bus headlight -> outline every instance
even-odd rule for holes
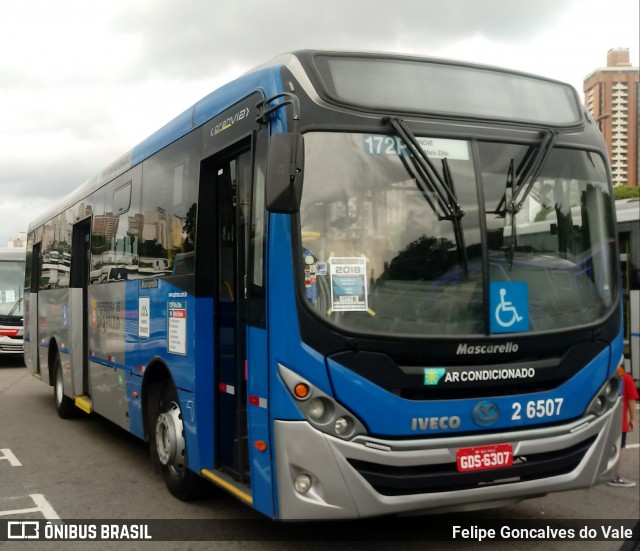
[[[618,398],[619,386],[619,380],[617,374],[607,381],[600,389],[587,408],[586,414],[592,414],[596,416],[600,416],[613,407],[613,406]]]
[[[279,364],[279,372],[288,389],[296,400],[296,404],[309,423],[322,432],[346,440],[350,439],[357,435],[367,434],[367,432],[363,424],[350,412],[331,397],[291,370]],[[296,392],[302,385],[310,391],[301,397],[300,392]]]
[[[326,422],[325,414],[331,415],[331,402],[321,397],[317,397],[310,400],[306,407],[306,413],[309,418],[317,422],[322,422],[323,420]]]

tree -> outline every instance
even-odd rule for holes
[[[614,195],[616,200],[622,199],[633,198],[640,198],[640,187],[634,186],[636,187],[632,187],[621,185],[617,186],[614,186]]]

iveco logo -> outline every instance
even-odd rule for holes
[[[492,425],[499,419],[499,411],[497,405],[492,402],[486,401],[482,401],[475,406],[472,412],[473,421],[478,425],[482,427],[487,427]]]
[[[456,429],[460,427],[461,421],[460,417],[456,416],[444,416],[440,417],[413,417],[411,423],[411,431],[422,430],[439,430]]]

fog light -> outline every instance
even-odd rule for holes
[[[336,420],[334,427],[335,431],[337,435],[343,437],[351,432],[353,424],[347,417],[341,417]]]
[[[294,484],[295,488],[298,493],[303,494],[307,493],[311,487],[312,483],[310,476],[306,474],[302,474],[297,477]]]

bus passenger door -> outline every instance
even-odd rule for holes
[[[247,228],[250,212],[249,206],[251,182],[251,151],[245,151],[216,163],[213,171],[215,180],[217,270],[216,297],[215,349],[217,402],[215,428],[216,433],[217,467],[226,472],[243,484],[250,484],[249,475],[246,403],[246,346],[247,300],[246,296]]]
[[[31,269],[30,292],[28,308],[28,317],[25,321],[25,334],[29,339],[28,347],[25,345],[25,351],[28,351],[25,360],[26,365],[29,366],[34,374],[40,376],[41,372],[40,359],[39,332],[40,324],[38,304],[38,295],[40,283],[41,269],[41,244],[40,242],[33,245],[31,260]]]
[[[72,251],[70,271],[70,316],[72,341],[73,389],[75,395],[89,395],[88,372],[88,284],[90,269],[90,251],[91,219],[89,218],[74,224],[72,232]]]

